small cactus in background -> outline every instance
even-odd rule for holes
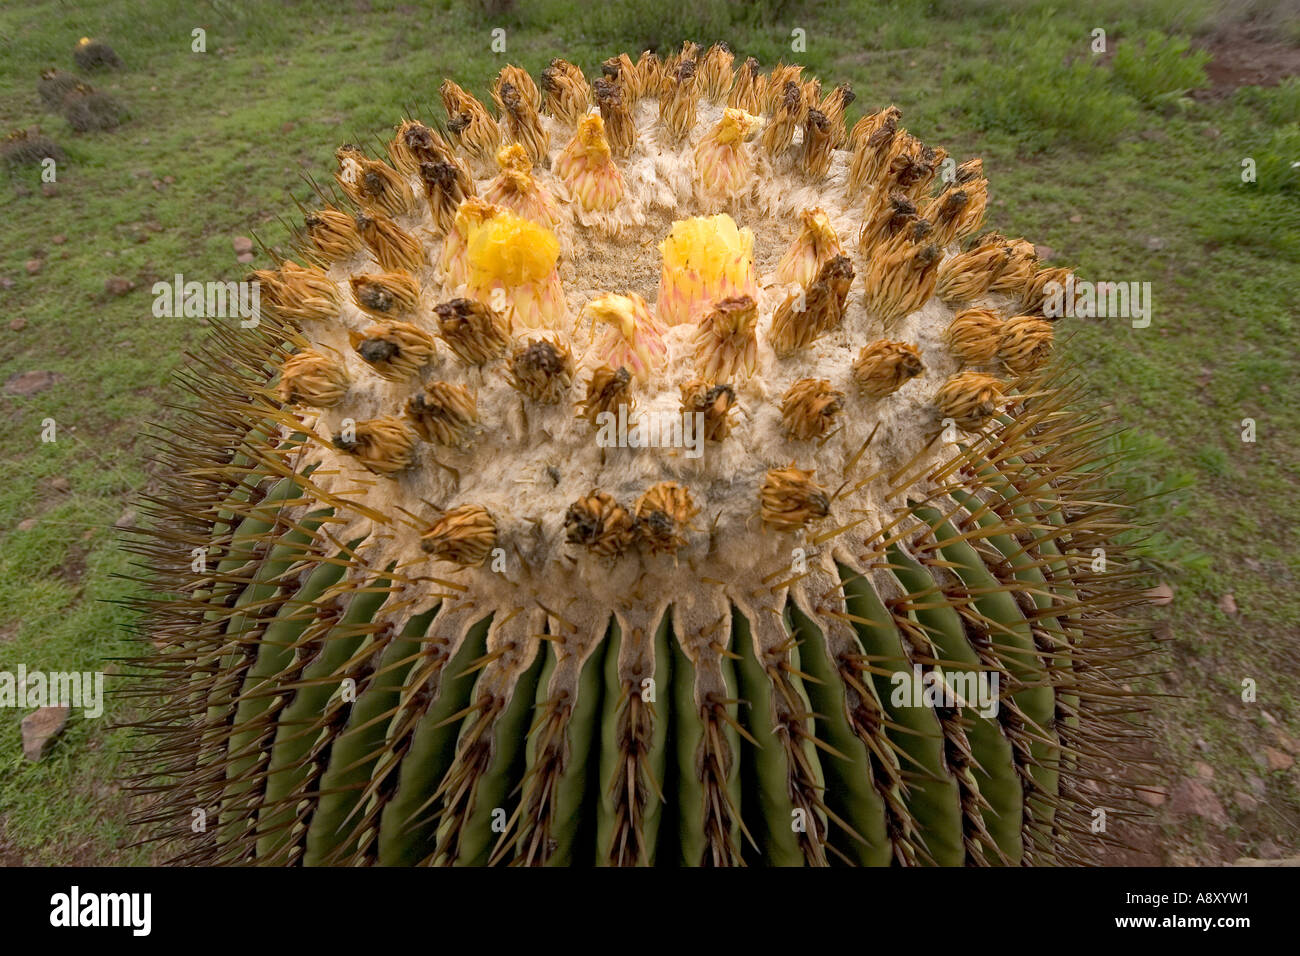
[[[78,69],[89,72],[94,70],[119,69],[123,66],[122,60],[112,47],[104,41],[85,37],[81,37],[73,49],[73,59]]]
[[[980,231],[988,186],[978,160],[962,162],[955,182],[938,176],[945,153],[918,142],[890,105],[846,128],[847,85],[826,93],[800,69],[688,44],[671,56],[610,57],[594,79],[558,58],[539,77],[507,66],[483,101],[448,79],[441,88],[448,135],[407,119],[382,160],[342,146],[337,181],[346,198],[309,211],[295,257],[260,273],[263,313],[256,328],[223,328],[188,384],[200,401],[162,454],[166,492],[150,500],[155,522],[137,546],[154,568],[149,637],[161,649],[139,662],[162,702],[139,726],[155,743],[140,755],[140,786],[154,801],[141,815],[185,862],[220,864],[981,865],[1083,862],[1096,846],[1091,760],[1139,734],[1126,715],[1142,703],[1128,688],[1147,638],[1124,608],[1140,599],[1121,543],[1124,511],[1095,461],[1101,424],[1050,366],[1054,327],[1040,313],[1049,279],[1026,241]],[[630,434],[667,420],[667,442],[633,441]],[[611,420],[628,427],[628,441],[607,442]],[[194,807],[210,813],[202,833],[191,827]]]

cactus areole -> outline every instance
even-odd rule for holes
[[[138,779],[154,803],[140,815],[180,862],[228,864],[869,865],[1045,864],[1088,860],[1097,843],[1087,761],[1130,736],[1124,680],[1146,637],[1127,617],[1133,567],[1117,540],[1124,514],[1095,460],[1102,424],[1052,368],[1047,292],[1070,272],[1040,266],[1031,243],[982,230],[987,185],[979,159],[958,163],[909,135],[888,103],[846,128],[847,85],[826,92],[798,66],[737,64],[725,46],[688,45],[670,56],[611,57],[594,80],[558,58],[539,77],[507,66],[484,102],[449,80],[440,90],[447,118],[402,121],[383,157],[340,147],[336,185],[307,214],[292,257],[260,273],[261,323],[222,326],[183,380],[195,406],[164,446],[154,525],[138,545],[152,564],[151,655],[139,663],[162,703],[139,727],[150,738]]]

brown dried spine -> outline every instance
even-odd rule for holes
[[[696,123],[699,93],[694,60],[684,60],[677,68],[661,97],[659,117],[667,132],[670,142],[679,143],[685,139]]]

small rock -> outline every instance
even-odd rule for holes
[[[1281,748],[1294,755],[1300,753],[1300,743],[1279,727],[1275,727],[1271,729],[1272,735]]]
[[[1272,747],[1266,746],[1263,748],[1269,769],[1275,771],[1283,771],[1288,770],[1294,765],[1295,761],[1292,756],[1282,751]]]
[[[36,275],[43,269],[44,261],[40,259],[30,259],[25,262],[25,266],[26,272],[30,275]]]
[[[67,242],[67,235],[60,233],[51,238],[51,243],[57,245],[61,245]]]
[[[1271,391],[1270,387],[1266,384],[1261,384],[1258,390],[1262,393],[1268,393]]]
[[[1226,826],[1228,822],[1226,813],[1218,798],[1210,788],[1196,778],[1187,778],[1175,787],[1169,798],[1169,809],[1173,814],[1185,816],[1197,816],[1211,823],[1221,826]]]
[[[56,477],[50,481],[50,487],[56,491],[63,493],[70,492],[71,488],[70,481],[65,477]]]
[[[137,514],[134,509],[128,509],[122,513],[115,522],[114,526],[119,529],[124,529],[132,527],[136,520]]]
[[[1157,807],[1161,806],[1166,802],[1167,796],[1165,789],[1158,787],[1141,787],[1137,789],[1137,794],[1142,801],[1153,807]]]
[[[1259,797],[1263,797],[1267,791],[1267,785],[1263,779],[1253,774],[1248,774],[1244,779],[1253,794]]]
[[[175,177],[171,175],[165,175],[162,179],[164,184],[170,185],[175,183]]]
[[[0,277],[0,288],[7,289],[11,289],[15,284],[14,280],[7,276],[3,277]]]
[[[1265,839],[1261,843],[1258,851],[1260,858],[1272,860],[1281,859],[1284,855],[1284,851],[1269,839]]]
[[[236,256],[237,261],[241,263],[248,263],[253,261],[255,257],[252,252],[245,252]]]
[[[1239,791],[1233,794],[1233,801],[1235,806],[1242,811],[1246,813],[1253,813],[1259,808],[1259,801],[1253,796],[1244,792]]]
[[[1238,609],[1233,592],[1226,592],[1220,599],[1217,606],[1225,613],[1229,615],[1234,615],[1238,613]]]
[[[1168,583],[1162,582],[1156,588],[1147,589],[1144,593],[1150,604],[1159,606],[1168,605],[1173,601],[1174,595],[1174,590]]]
[[[1217,139],[1221,135],[1221,131],[1217,127],[1209,126],[1203,130],[1203,135],[1211,139]]]
[[[42,186],[42,195],[47,198],[57,196],[58,188],[56,183],[44,183]]]
[[[1072,223],[1081,223],[1083,220],[1083,216],[1076,214],[1069,217],[1069,221]]]
[[[1167,244],[1165,239],[1158,237],[1148,237],[1145,241],[1145,246],[1148,250],[1157,251],[1164,249]]]
[[[105,291],[110,294],[119,297],[128,294],[134,287],[134,282],[126,278],[118,276],[113,276],[105,281]]]
[[[232,244],[234,251],[238,254],[248,253],[253,252],[254,244],[252,239],[244,236],[233,237]]]
[[[1255,559],[1251,558],[1245,558],[1244,563],[1253,571],[1260,572],[1263,566],[1262,563]]]
[[[10,321],[9,325],[9,329],[15,332],[19,332],[26,328],[27,324],[27,319],[19,317]]]
[[[1035,253],[1039,259],[1051,259],[1055,254],[1055,250],[1051,247],[1046,245],[1036,244],[1034,247]]]
[[[17,530],[25,532],[30,530],[37,525],[37,519],[33,518],[28,518],[20,522],[17,526]]]
[[[1208,764],[1202,761],[1197,761],[1194,765],[1197,775],[1203,779],[1213,779],[1215,775],[1214,769]]]
[[[296,123],[289,121],[282,124],[280,128],[280,133],[288,133],[292,131],[296,128]]]
[[[42,707],[22,719],[21,728],[24,755],[28,760],[37,761],[42,758],[50,741],[62,731],[66,724],[70,708],[62,706]]]
[[[6,394],[22,396],[30,396],[46,389],[62,378],[59,374],[46,370],[35,370],[16,374],[6,381],[4,388]]]

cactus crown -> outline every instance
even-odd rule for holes
[[[498,115],[451,80],[442,85],[446,131],[404,121],[383,162],[348,146],[338,150],[340,200],[309,216],[297,258],[259,274],[266,311],[257,330],[221,330],[200,374],[191,449],[178,448],[150,555],[165,594],[154,603],[163,650],[147,664],[172,690],[146,729],[163,737],[172,782],[156,816],[160,837],[183,837],[183,860],[273,863],[992,863],[1076,860],[1090,795],[1072,783],[1089,748],[1126,733],[1111,696],[1137,640],[1118,610],[1131,598],[1115,503],[1089,466],[1097,426],[1046,368],[1052,344],[1032,244],[991,233],[963,252],[983,220],[982,166],[971,160],[942,176],[944,154],[909,137],[890,106],[844,129],[847,86],[829,92],[784,63],[768,74],[726,50],[688,45],[675,57],[610,58],[594,83],[559,59],[535,83],[519,67],[506,67],[491,91]],[[190,806],[217,806],[219,822],[203,835],[186,833]],[[900,701],[898,675],[941,690],[937,700]],[[1111,570],[1087,563],[1104,546]]]

